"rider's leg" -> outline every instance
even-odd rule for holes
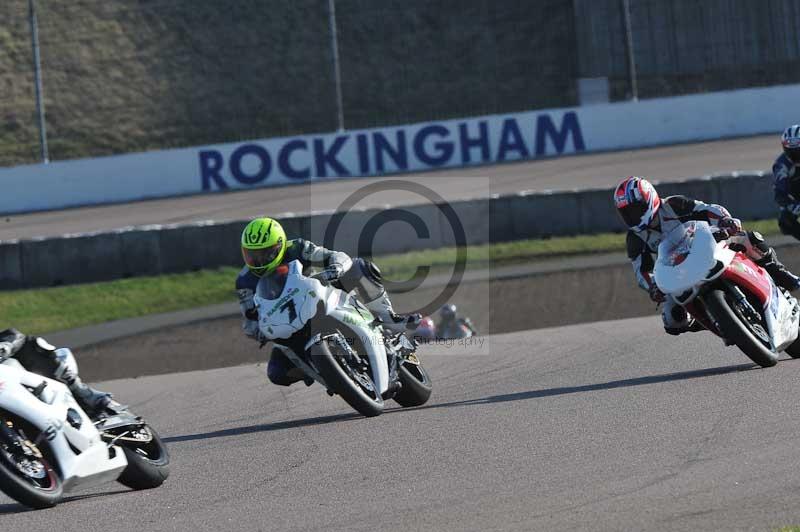
[[[380,270],[372,262],[359,258],[355,258],[352,267],[342,275],[339,281],[343,289],[355,292],[361,302],[378,317],[385,327],[395,332],[400,332],[416,329],[422,318],[420,314],[398,315],[395,311],[383,285]]]
[[[14,356],[29,371],[53,378],[67,385],[77,401],[91,416],[109,410],[114,412],[124,408],[113,400],[111,394],[94,389],[83,382],[79,376],[77,363],[71,351],[65,348],[57,349],[42,338],[27,336],[25,346]]]
[[[665,301],[662,312],[662,318],[665,330],[668,334],[677,335],[687,332],[696,332],[705,329],[699,322],[689,315],[685,308],[675,302],[673,298],[668,296]]]
[[[788,290],[792,291],[800,288],[800,279],[789,271],[777,258],[775,251],[765,241],[763,237],[759,232],[749,231],[745,234],[732,236],[729,240],[730,243],[739,245],[743,248],[747,256],[768,272],[776,284]]]
[[[800,240],[800,223],[795,215],[786,209],[782,209],[779,214],[778,223],[780,229],[783,234],[790,235],[799,240]]]
[[[273,348],[270,357],[267,367],[267,375],[269,380],[274,384],[282,386],[289,386],[294,383],[305,379],[307,385],[313,384],[313,379],[307,378],[302,369],[295,366],[278,348]]]

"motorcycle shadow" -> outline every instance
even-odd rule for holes
[[[240,427],[209,432],[175,436],[163,438],[164,443],[176,443],[250,434],[255,433],[267,432],[320,425],[349,420],[358,420],[363,419],[363,416],[354,412],[353,413],[341,414],[294,420]]]
[[[451,402],[428,405],[415,408],[386,410],[386,413],[392,413],[418,409],[446,408],[527,400],[533,399],[603,390],[640,386],[644,385],[716,376],[738,372],[761,369],[760,367],[752,363],[736,365],[640,377],[606,382],[602,383],[534,390]]]
[[[114,490],[114,491],[75,495],[71,496],[65,496],[58,505],[61,505],[72,502],[127,493],[131,493],[135,490],[127,489]],[[0,504],[0,515],[6,515],[30,512],[35,512],[48,511],[46,510],[35,510],[18,503],[9,503],[5,504]]]

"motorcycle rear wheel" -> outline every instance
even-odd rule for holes
[[[426,403],[430,397],[432,392],[432,386],[429,375],[422,365],[413,364],[405,361],[398,369],[398,377],[402,385],[402,389],[392,398],[404,408],[420,406]]]
[[[717,289],[709,292],[704,298],[707,309],[717,322],[722,333],[727,339],[732,341],[754,362],[763,368],[775,366],[778,360],[779,354],[767,348],[763,342],[759,340],[753,331],[752,325],[733,308],[726,297],[726,293],[722,290]]]
[[[140,428],[151,439],[139,442],[120,438],[115,443],[121,447],[129,464],[116,481],[134,490],[152,489],[160,486],[169,477],[169,456],[166,447],[154,429],[146,425]]]

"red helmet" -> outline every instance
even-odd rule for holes
[[[436,330],[434,322],[430,317],[426,317],[421,320],[419,325],[414,332],[414,336],[427,340],[434,339],[436,335]]]
[[[660,197],[651,183],[643,178],[631,176],[623,180],[617,187],[614,194],[615,206],[623,221],[629,228],[642,230],[649,226],[655,217],[661,204]]]

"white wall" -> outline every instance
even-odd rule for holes
[[[787,111],[794,108],[800,85],[792,85],[582,107],[479,117],[337,133],[257,140],[237,143],[31,165],[0,169],[0,213],[12,213],[235,189],[292,184],[307,181],[472,165],[585,152],[610,150],[765,133],[777,133],[788,125]]]

